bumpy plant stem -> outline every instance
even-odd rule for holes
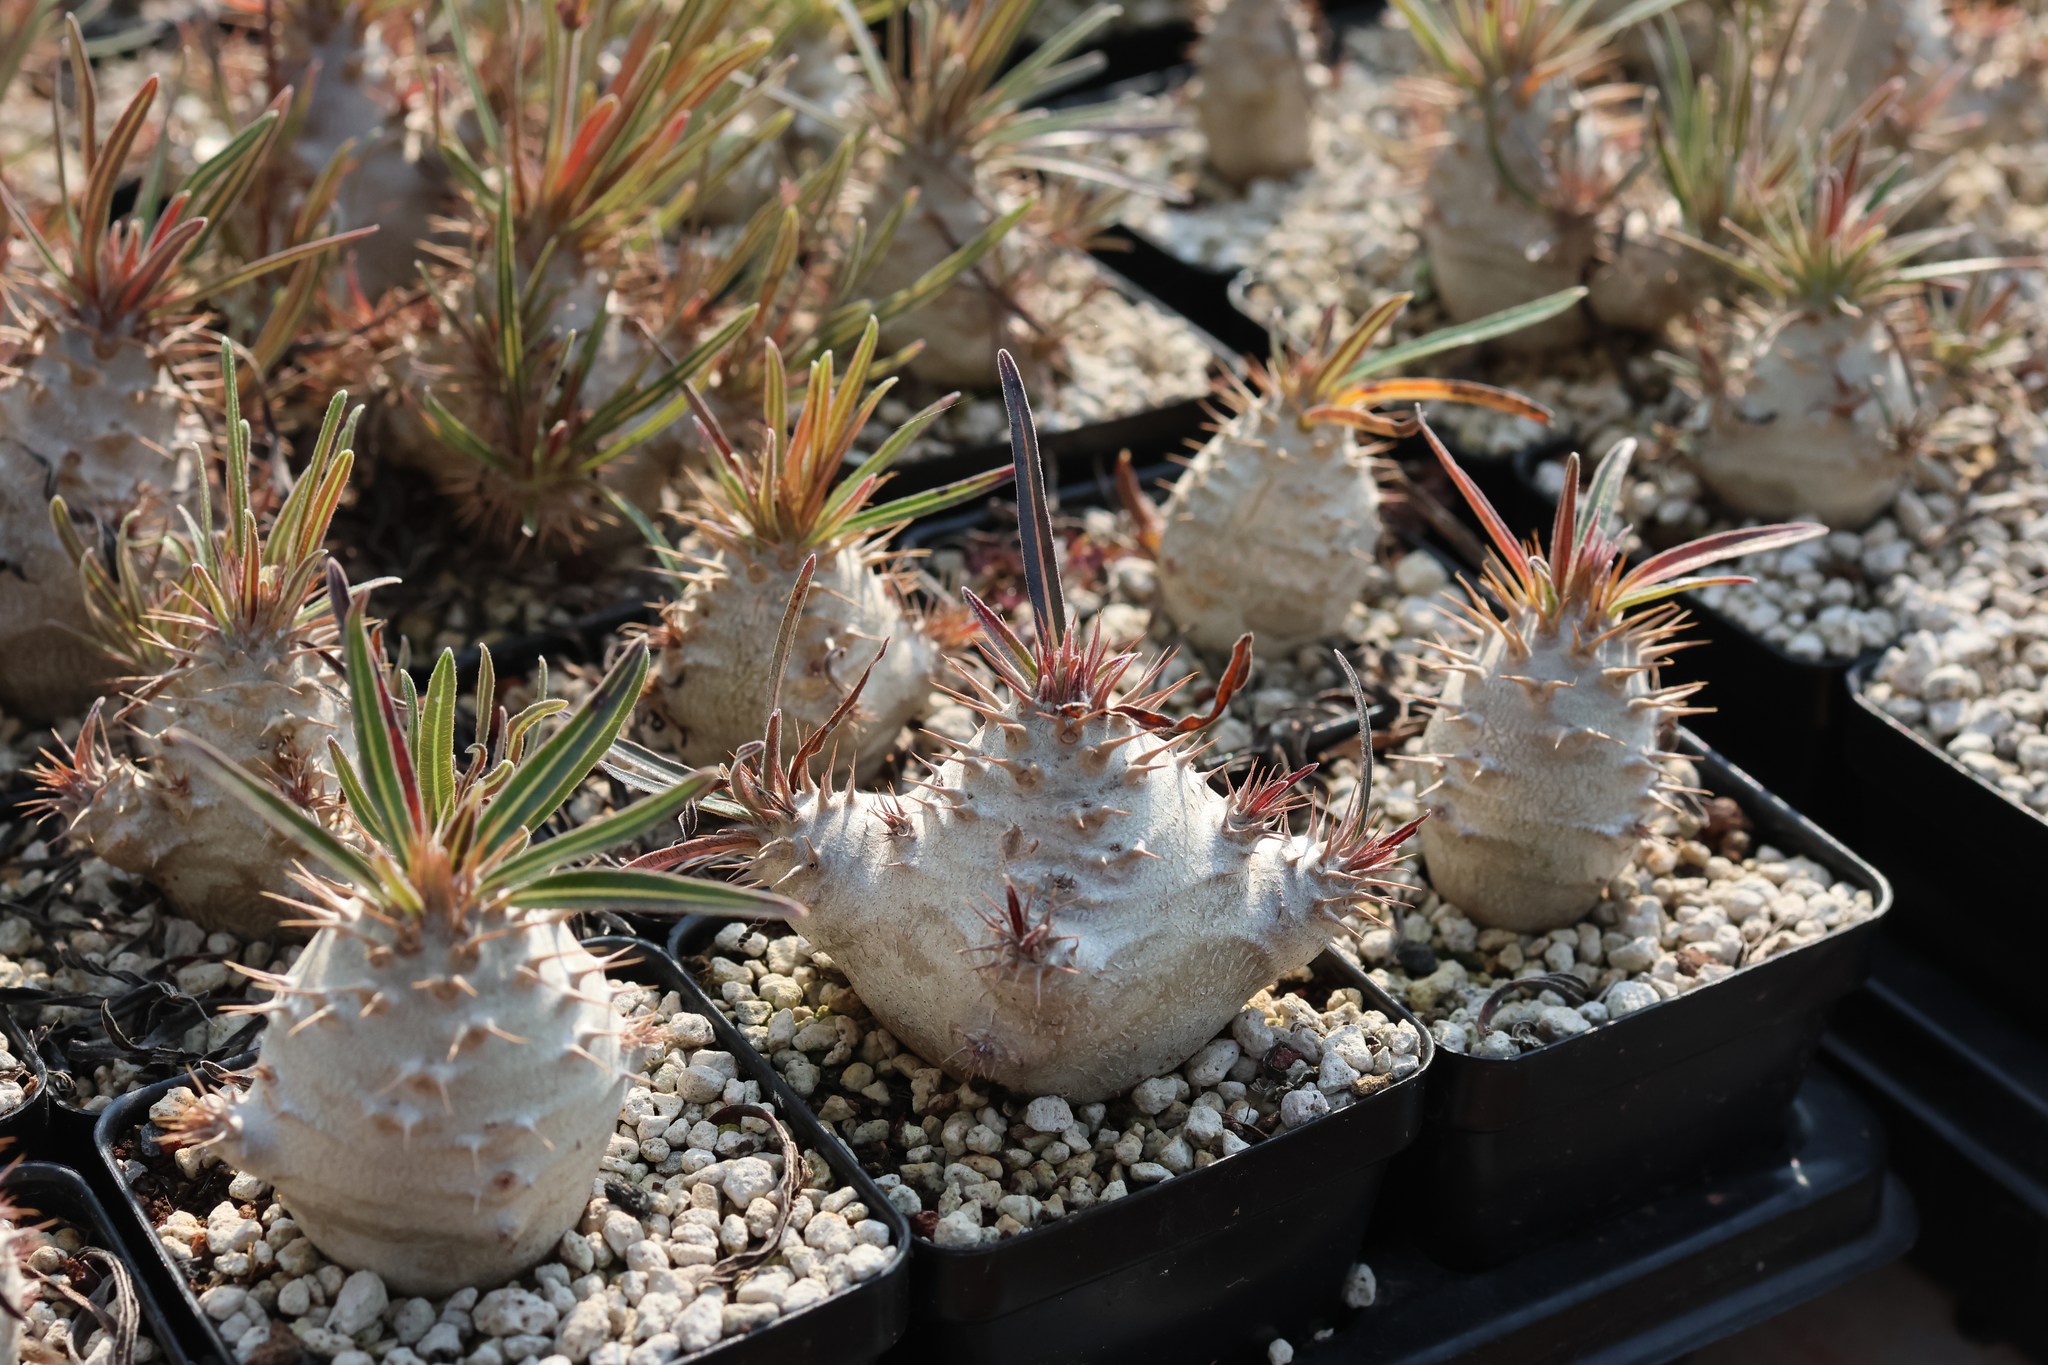
[[[393,697],[358,598],[348,607],[343,639],[359,763],[332,752],[356,827],[354,840],[335,836],[203,740],[182,740],[216,779],[296,841],[333,879],[307,879],[316,935],[287,975],[262,977],[272,996],[254,1009],[272,1017],[247,1090],[204,1095],[172,1125],[185,1141],[214,1145],[230,1163],[270,1181],[314,1245],[341,1264],[375,1270],[395,1292],[437,1296],[465,1286],[487,1288],[527,1268],[555,1244],[586,1207],[639,1039],[619,1026],[601,964],[579,945],[567,921],[580,909],[798,916],[802,908],[778,897],[636,869],[561,870],[670,821],[711,785],[703,777],[543,841],[533,837],[575,791],[622,728],[648,668],[645,650],[630,651],[551,737],[536,743],[537,723],[563,706],[546,700],[513,717],[497,706],[488,655],[478,683],[479,736],[464,758],[452,747],[456,705],[453,654],[442,654],[424,696]],[[338,569],[330,569],[328,595],[337,605],[352,600]]]
[[[1162,513],[1133,506],[1158,562],[1159,604],[1194,645],[1220,651],[1251,629],[1282,648],[1335,637],[1370,576],[1380,538],[1379,488],[1369,463],[1386,446],[1361,443],[1361,436],[1394,439],[1414,434],[1417,418],[1376,413],[1374,407],[1434,399],[1478,405],[1545,422],[1550,413],[1538,404],[1490,386],[1465,381],[1378,377],[1388,369],[1451,349],[1514,333],[1576,306],[1585,291],[1576,288],[1367,357],[1367,350],[1410,300],[1408,295],[1393,296],[1368,313],[1349,334],[1333,342],[1330,315],[1305,349],[1278,345],[1269,366],[1254,366],[1248,382],[1231,378],[1222,394],[1228,415],[1176,483]]]
[[[981,726],[905,798],[810,781],[808,762],[825,744],[830,724],[783,760],[781,713],[771,713],[765,742],[732,768],[732,804],[744,822],[654,857],[661,863],[744,855],[751,878],[807,901],[806,937],[832,955],[880,1021],[924,1056],[959,1075],[988,1078],[1024,1092],[1100,1100],[1181,1062],[1272,979],[1311,961],[1348,908],[1370,898],[1413,826],[1382,834],[1368,828],[1362,797],[1341,815],[1320,815],[1307,835],[1286,828],[1288,775],[1225,796],[1209,787],[1188,750],[1250,676],[1250,639],[1240,640],[1208,713],[1176,721],[1154,709],[1164,698],[1149,673],[1121,697],[1117,685],[1136,661],[1068,623],[1036,441],[1016,368],[1006,353],[1001,363],[1023,496],[1021,539],[1033,619],[1030,644],[969,593],[987,636],[981,647],[997,685],[966,675]]]
[[[73,535],[61,499],[52,511],[85,587],[83,598],[101,641],[131,672],[130,694],[110,724],[96,702],[69,754],[47,754],[40,770],[44,810],[66,821],[68,835],[109,862],[151,880],[175,910],[207,928],[271,938],[281,919],[274,897],[292,890],[293,847],[253,812],[202,776],[184,751],[164,745],[172,730],[202,738],[317,819],[332,815],[341,796],[318,762],[331,738],[349,746],[346,701],[325,659],[336,639],[324,592],[325,534],[353,466],[352,438],[361,410],[347,414],[345,393],[334,397],[307,468],[275,517],[268,537],[259,536],[247,477],[252,455],[249,428],[241,418],[232,352],[224,347],[222,371],[227,402],[226,517],[218,532],[207,514],[171,557],[187,566],[183,573],[152,580],[138,569],[142,558],[123,546],[111,564]]]
[[[761,698],[779,687],[786,722],[803,734],[821,727],[844,701],[857,675],[867,678],[858,712],[843,722],[841,736],[861,772],[871,771],[928,701],[942,663],[942,644],[957,630],[957,618],[914,614],[886,545],[889,533],[904,522],[988,493],[1010,475],[1006,467],[904,500],[870,505],[894,462],[951,398],[927,407],[847,473],[852,450],[894,381],[885,380],[865,392],[880,331],[872,318],[839,381],[830,351],[813,363],[792,420],[780,352],[769,342],[762,448],[742,456],[701,400],[698,420],[719,457],[715,478],[705,479],[697,527],[708,546],[647,639],[656,652],[647,715],[657,742],[694,766],[721,763],[758,734]],[[805,557],[818,557],[815,585],[778,679],[772,677],[778,622]]]
[[[1426,424],[1424,435],[1490,536],[1496,550],[1465,614],[1465,641],[1437,643],[1447,681],[1423,736],[1424,760],[1439,776],[1429,791],[1437,818],[1423,827],[1421,846],[1432,887],[1482,925],[1538,934],[1574,922],[1595,907],[1614,878],[1628,866],[1657,806],[1668,803],[1660,743],[1667,722],[1698,710],[1685,704],[1702,685],[1658,686],[1657,675],[1685,618],[1667,598],[1695,586],[1750,581],[1737,576],[1696,577],[1694,571],[1739,555],[1793,544],[1825,533],[1817,524],[1770,526],[1725,532],[1669,550],[1624,571],[1621,560],[1622,527],[1614,517],[1634,443],[1624,441],[1605,457],[1582,495],[1576,454],[1570,458],[1548,550],[1520,543]]]

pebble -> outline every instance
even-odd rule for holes
[[[459,1291],[442,1299],[390,1298],[383,1280],[368,1269],[349,1273],[321,1258],[264,1187],[248,1202],[260,1216],[247,1219],[234,1204],[218,1204],[203,1223],[186,1209],[167,1214],[158,1234],[169,1243],[198,1236],[204,1248],[184,1269],[207,1288],[203,1303],[243,1361],[256,1360],[286,1323],[306,1353],[343,1365],[666,1365],[678,1354],[710,1348],[886,1272],[899,1258],[888,1223],[872,1216],[855,1187],[840,1185],[822,1155],[808,1151],[779,1249],[745,1281],[762,1289],[732,1302],[702,1277],[718,1258],[758,1247],[782,1226],[781,1152],[766,1124],[752,1117],[722,1131],[706,1117],[724,1097],[693,1105],[667,1082],[690,1067],[736,1081],[738,1067],[731,1054],[713,1050],[710,1021],[681,1013],[675,998],[632,986],[619,992],[618,1006],[628,1017],[655,1016],[662,1040],[642,1061],[642,1082],[627,1089],[612,1150],[643,1154],[648,1134],[666,1133],[662,1158],[610,1168],[581,1225],[562,1236],[552,1258],[510,1284]],[[257,1266],[245,1250],[265,1228],[278,1245],[272,1266]],[[611,1202],[617,1181],[634,1187],[631,1211]]]
[[[1866,918],[1874,908],[1870,893],[1835,879],[1823,865],[1767,847],[1751,847],[1749,831],[1732,827],[1716,850],[1699,843],[1701,815],[1660,813],[1635,862],[1578,924],[1537,936],[1476,927],[1434,895],[1419,861],[1403,869],[1405,908],[1395,910],[1391,925],[1354,920],[1360,935],[1338,943],[1339,952],[1354,952],[1381,989],[1404,998],[1442,1047],[1483,1060],[1505,1062],[1537,1047],[1558,1044]],[[1479,1011],[1505,982],[1536,972],[1577,977],[1586,994],[1570,999],[1554,991],[1508,998],[1480,1033]],[[1375,789],[1390,819],[1406,818],[1415,806],[1415,778],[1397,769]],[[1429,946],[1439,964],[1425,976],[1411,976],[1397,950],[1375,951],[1375,932]],[[1689,764],[1672,765],[1680,786],[1697,786],[1697,775]],[[1321,1080],[1341,1079],[1342,1071],[1325,1061]],[[1470,945],[1452,952],[1447,935]]]
[[[859,1151],[876,1152],[889,1200],[914,1218],[928,1216],[932,1242],[956,1250],[988,1245],[1141,1188],[1189,1175],[1248,1146],[1224,1118],[1268,1132],[1305,1123],[1420,1066],[1421,1038],[1414,1025],[1365,1010],[1356,992],[1331,991],[1319,1010],[1298,992],[1264,992],[1176,1072],[1143,1080],[1114,1102],[1077,1104],[1058,1096],[1012,1096],[982,1085],[958,1082],[906,1050],[859,1007],[843,1010],[846,983],[798,935],[775,929],[755,944],[740,935],[720,938],[706,968],[713,979],[728,982],[722,1005],[757,1046],[780,1027],[786,1044],[769,1055],[786,1078],[806,1064],[820,1074],[812,1108]],[[802,985],[804,998],[778,1027],[768,1015],[748,1023],[756,968],[777,953],[779,972]],[[1298,1058],[1255,1087],[1261,1062],[1283,1043]],[[835,1026],[805,1036],[829,1001]],[[814,1060],[841,1049],[846,1064],[818,1066]],[[849,1219],[856,1242],[866,1225]]]

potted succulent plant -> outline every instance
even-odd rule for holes
[[[647,867],[741,858],[751,881],[776,884],[810,906],[800,936],[722,935],[704,969],[750,1037],[826,1121],[846,1124],[856,1151],[883,1144],[873,1160],[922,1235],[913,1340],[990,1359],[1113,1358],[1136,1341],[1257,1340],[1262,1327],[1229,1311],[1247,1293],[1322,1314],[1336,1311],[1343,1247],[1356,1241],[1384,1159],[1404,1142],[1428,1049],[1391,1001],[1327,971],[1308,997],[1291,980],[1321,952],[1341,906],[1371,900],[1403,831],[1380,832],[1361,819],[1362,801],[1289,832],[1294,774],[1266,774],[1225,795],[1212,790],[1181,753],[1221,712],[1250,670],[1250,639],[1240,639],[1210,711],[1176,720],[1153,709],[1166,699],[1148,678],[1119,689],[1134,660],[1069,622],[1052,544],[1042,465],[1016,367],[1002,362],[1025,506],[1023,550],[1034,610],[1029,643],[971,593],[993,686],[968,675],[979,731],[937,762],[932,780],[902,795],[859,791],[811,768],[854,698],[785,757],[782,710],[771,709],[765,740],[736,756],[717,810],[735,822],[640,860]],[[1279,1264],[1217,1302],[1214,1278],[1134,1313],[1130,1289],[1194,1265],[1228,1236],[1256,1236],[1244,1205],[1272,1202],[1258,1225],[1295,1228]],[[1271,1186],[1288,1151],[1348,1154],[1315,1188]],[[629,748],[614,769],[659,789],[664,766]],[[900,1090],[913,1104],[908,1123],[854,1117],[891,1110]],[[800,581],[781,631],[787,649],[809,583]],[[839,1071],[821,1104],[822,1066]]]
[[[1675,726],[1702,685],[1659,686],[1657,674],[1685,620],[1669,598],[1717,579],[1698,572],[1722,559],[1823,534],[1811,524],[1726,532],[1623,568],[1615,507],[1629,452],[1611,453],[1582,492],[1574,459],[1548,547],[1520,544],[1455,459],[1424,432],[1492,540],[1495,554],[1441,660],[1445,680],[1411,758],[1423,775],[1398,794],[1394,809],[1431,811],[1419,837],[1428,890],[1395,932],[1361,941],[1361,955],[1431,1021],[1449,1068],[1432,1097],[1434,1129],[1416,1157],[1439,1215],[1427,1235],[1434,1255],[1453,1264],[1484,1264],[1642,1199],[1660,1187],[1783,1140],[1786,1108],[1815,1046],[1827,1005],[1857,985],[1890,894],[1883,878]],[[1560,1197],[1551,1172],[1560,1160],[1602,1173],[1598,1198]]]
[[[582,908],[794,916],[803,909],[777,895],[635,868],[564,869],[671,819],[711,785],[707,775],[543,840],[533,837],[603,757],[644,687],[648,655],[633,649],[545,739],[543,722],[568,708],[547,698],[509,715],[487,683],[476,700],[477,739],[462,752],[454,742],[457,700],[452,656],[443,654],[424,693],[394,687],[371,639],[364,600],[332,569],[327,593],[345,608],[342,636],[357,757],[329,751],[349,807],[345,831],[330,830],[202,738],[177,739],[209,774],[292,838],[326,875],[304,879],[314,938],[289,972],[263,978],[271,997],[248,1008],[272,1020],[248,1069],[199,1092],[159,1086],[109,1108],[99,1138],[122,1182],[183,1180],[141,1235],[158,1239],[237,1351],[281,1333],[333,1344],[387,1337],[553,1338],[580,1356],[617,1337],[604,1298],[567,1289],[598,1262],[652,1279],[629,1336],[673,1355],[777,1323],[902,1263],[900,1225],[835,1173],[826,1143],[798,1144],[757,1076],[746,1078],[676,979],[614,996],[601,958],[576,940],[567,923]],[[193,1183],[211,1162],[224,1163],[230,1200],[201,1220],[181,1204],[218,1185]],[[869,1305],[878,1332],[891,1316],[886,1297]],[[237,1228],[229,1239],[206,1236],[209,1222]],[[431,1321],[454,1304],[463,1326]],[[244,1254],[259,1241],[275,1256]]]

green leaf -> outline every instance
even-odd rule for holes
[[[487,853],[540,825],[565,802],[611,747],[639,698],[649,666],[649,653],[644,643],[633,646],[604,677],[582,707],[539,748],[526,757],[489,806],[479,823],[476,845]]]
[[[1000,486],[1013,476],[1014,468],[1006,466],[940,487],[867,509],[847,519],[841,526],[844,532],[864,533],[878,528],[897,525],[953,507],[976,498]]]
[[[362,792],[385,844],[396,847],[413,826],[403,773],[409,767],[400,752],[400,737],[390,721],[391,699],[378,664],[371,652],[364,605],[359,601],[349,607],[344,628],[344,659],[350,694],[352,726],[357,743],[357,761],[362,765],[363,783]]]
[[[517,887],[570,862],[601,854],[673,819],[720,780],[716,771],[699,771],[683,782],[557,836],[534,843],[493,870],[482,884],[488,890]]]
[[[798,903],[775,894],[715,881],[691,879],[640,869],[583,869],[542,877],[509,896],[508,904],[519,907],[571,911],[607,911],[785,920],[799,919],[808,912]]]
[[[455,660],[452,650],[444,649],[432,671],[421,716],[422,739],[417,754],[423,799],[431,822],[437,824],[445,817],[456,791],[454,724],[457,701]]]
[[[199,762],[199,766],[276,830],[339,878],[366,889],[379,886],[378,873],[370,860],[329,831],[291,799],[208,743],[175,729],[164,736],[167,746],[184,750]]]
[[[601,764],[608,775],[639,792],[662,792],[677,784],[691,780],[696,771],[667,756],[630,741],[621,739],[614,742]]]
[[[1344,377],[1348,383],[1436,354],[1508,335],[1563,313],[1576,306],[1588,291],[1584,286],[1575,286],[1467,323],[1445,328],[1383,351],[1361,361]]]

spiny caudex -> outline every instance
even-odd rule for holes
[[[873,202],[892,206],[919,195],[875,268],[871,288],[885,294],[915,282],[1016,208],[1033,185],[1064,184],[1065,192],[1042,195],[1031,216],[967,276],[904,322],[884,330],[885,344],[899,348],[919,338],[928,343],[909,367],[921,379],[967,390],[996,386],[996,351],[1007,342],[1022,349],[1022,330],[1045,328],[1031,318],[1045,265],[1059,242],[1083,231],[1100,206],[1075,187],[1103,185],[1148,192],[1157,189],[1085,154],[1118,133],[1116,105],[1091,105],[1050,112],[1029,106],[1099,65],[1099,55],[1072,56],[1119,12],[1114,5],[1094,6],[1012,64],[1011,55],[1039,0],[912,0],[889,19],[887,57],[850,17],[850,30],[869,85],[873,135],[885,154],[872,188]],[[1058,339],[1042,331],[1032,339],[1040,350]]]
[[[371,641],[363,603],[330,565],[328,599],[349,604],[342,632],[358,763],[330,748],[356,834],[341,838],[233,759],[197,739],[183,739],[215,777],[301,847],[327,875],[305,877],[313,939],[287,975],[251,972],[272,994],[250,1010],[270,1016],[248,1089],[201,1096],[174,1123],[175,1141],[210,1145],[233,1166],[270,1182],[315,1247],[344,1266],[375,1270],[396,1293],[431,1296],[499,1283],[531,1266],[581,1217],[617,1114],[638,1036],[621,1029],[601,962],[579,945],[568,920],[583,909],[792,917],[802,909],[775,896],[638,868],[566,868],[669,822],[712,781],[698,778],[548,839],[534,837],[591,772],[625,723],[648,666],[645,650],[630,650],[562,726],[542,741],[536,726],[565,705],[543,700],[510,717],[498,703],[487,658],[478,683],[479,737],[458,763],[454,656],[441,655],[424,694],[395,698]]]
[[[1205,650],[1222,650],[1255,625],[1263,639],[1283,647],[1336,637],[1367,583],[1381,535],[1380,492],[1370,461],[1387,446],[1361,444],[1360,435],[1389,439],[1413,435],[1417,419],[1372,411],[1382,404],[1436,399],[1477,405],[1548,422],[1548,409],[1507,391],[1469,381],[1373,377],[1440,352],[1505,335],[1574,307],[1586,291],[1577,287],[1463,326],[1445,329],[1368,357],[1365,352],[1410,301],[1406,293],[1388,298],[1333,344],[1329,313],[1309,346],[1298,350],[1277,339],[1270,365],[1253,366],[1248,380],[1229,376],[1221,399],[1230,411],[1175,483],[1163,511],[1155,511],[1130,476],[1128,460],[1120,468],[1120,485],[1142,542],[1157,557],[1160,606],[1192,643]]]
[[[45,811],[64,821],[69,836],[112,864],[150,879],[176,911],[206,928],[272,938],[281,916],[274,897],[292,890],[295,847],[255,813],[200,774],[189,749],[164,743],[171,730],[203,739],[312,818],[328,823],[338,812],[339,792],[318,759],[332,739],[350,748],[347,703],[325,658],[338,640],[325,591],[325,535],[353,465],[352,439],[362,409],[347,412],[345,394],[335,394],[306,469],[278,510],[267,537],[260,535],[249,489],[250,431],[241,418],[231,351],[222,348],[228,423],[226,524],[215,529],[208,500],[185,539],[149,548],[117,535],[111,557],[78,539],[60,497],[50,512],[79,568],[88,623],[128,675],[129,692],[109,722],[95,701],[70,753],[48,754],[38,771]],[[143,562],[153,554],[183,568],[153,572]]]
[[[1428,165],[1422,235],[1439,296],[1452,318],[1463,321],[1591,280],[1601,262],[1608,213],[1628,176],[1615,110],[1629,93],[1622,87],[1581,88],[1581,81],[1606,59],[1611,38],[1678,1],[1637,0],[1601,21],[1591,19],[1592,0],[1394,0],[1440,78],[1439,102],[1448,106],[1441,140]],[[1580,340],[1586,328],[1583,314],[1566,314],[1512,337],[1509,346],[1529,353]]]
[[[839,380],[830,351],[812,363],[792,426],[782,358],[772,342],[766,345],[768,382],[759,450],[741,455],[708,409],[698,414],[719,461],[703,485],[694,524],[705,549],[646,639],[656,652],[644,724],[661,726],[660,742],[691,766],[721,764],[758,734],[761,698],[775,691],[776,627],[806,556],[819,557],[817,575],[779,681],[785,722],[802,734],[819,730],[846,698],[860,669],[867,668],[859,709],[840,723],[859,770],[872,770],[929,699],[948,645],[958,643],[964,622],[956,615],[916,616],[906,599],[900,562],[885,549],[890,532],[909,521],[984,494],[1010,476],[1007,467],[888,503],[870,505],[894,462],[950,399],[935,403],[913,417],[849,472],[846,463],[894,379],[866,387],[879,339],[872,319]]]
[[[379,234],[356,247],[349,262],[350,282],[368,303],[416,282],[420,243],[435,236],[434,218],[453,209],[447,170],[423,121],[409,117],[408,92],[431,85],[434,77],[411,46],[391,41],[413,24],[411,0],[225,0],[228,13],[260,26],[265,83],[272,91],[290,86],[300,91],[287,110],[282,149],[290,173],[281,188],[325,194],[343,226],[379,225]]]
[[[77,573],[48,516],[53,495],[83,522],[112,526],[140,510],[146,525],[168,525],[170,500],[183,488],[178,452],[204,441],[205,431],[173,373],[175,344],[190,335],[206,301],[283,266],[326,252],[345,236],[305,242],[246,263],[221,262],[209,276],[193,267],[213,242],[214,226],[247,191],[274,140],[278,111],[268,111],[182,181],[173,185],[160,139],[132,211],[115,217],[114,198],[160,87],[150,76],[103,136],[97,126],[97,87],[75,19],[66,19],[78,104],[76,161],[59,148],[58,183],[79,189],[42,223],[0,182],[0,219],[27,240],[29,260],[0,280],[33,332],[0,370],[0,653],[0,707],[44,720],[85,705],[106,680],[109,664],[99,649],[72,627],[80,612]]]
[[[610,55],[615,5],[536,5],[520,0],[544,39],[538,76],[530,74],[521,44],[507,44],[512,108],[500,120],[481,77],[464,58],[485,153],[480,166],[453,136],[442,147],[471,206],[473,242],[451,266],[431,273],[433,323],[397,379],[412,401],[394,409],[395,453],[432,473],[468,521],[509,542],[534,541],[547,554],[580,544],[601,526],[626,531],[611,507],[615,495],[644,511],[656,511],[669,471],[640,448],[688,410],[682,388],[747,328],[757,308],[738,309],[699,336],[680,359],[661,354],[625,332],[611,284],[633,245],[659,223],[665,204],[707,168],[719,132],[752,97],[731,80],[766,55],[768,37],[721,34],[732,0],[699,0],[643,10]],[[457,24],[458,52],[469,34]]]
[[[1759,232],[1729,223],[1730,247],[1683,239],[1760,291],[1761,304],[1702,334],[1694,369],[1702,400],[1691,450],[1701,479],[1726,506],[1747,516],[1815,515],[1833,527],[1855,530],[1883,511],[1895,498],[1926,429],[1926,409],[1886,316],[1889,304],[1921,283],[2036,262],[1988,258],[1909,264],[1914,258],[1960,234],[1962,227],[1897,232],[1899,220],[1934,182],[1934,175],[1907,180],[1902,161],[1872,162],[1859,139],[1842,165],[1814,165],[1803,193],[1787,194],[1767,213]]]
[[[1496,548],[1464,613],[1464,647],[1437,642],[1447,680],[1422,739],[1422,761],[1436,769],[1433,818],[1421,830],[1421,848],[1432,888],[1480,924],[1534,934],[1572,923],[1594,908],[1613,878],[1628,866],[1656,808],[1670,802],[1660,741],[1668,722],[1699,710],[1684,705],[1702,684],[1659,687],[1656,680],[1686,619],[1670,598],[1693,587],[1752,581],[1738,576],[1698,576],[1695,571],[1739,555],[1791,545],[1826,533],[1816,524],[1779,525],[1725,531],[1661,552],[1628,569],[1621,560],[1626,527],[1615,516],[1634,442],[1620,442],[1602,461],[1582,494],[1577,455],[1570,456],[1547,555],[1538,542],[1524,546],[1425,424],[1421,429]]]
[[[1317,94],[1328,73],[1317,58],[1310,0],[1228,0],[1208,18],[1194,55],[1200,77],[1192,99],[1210,167],[1225,182],[1240,191],[1259,178],[1287,179],[1314,164]]]
[[[1188,749],[1250,676],[1250,638],[1239,641],[1210,712],[1176,720],[1156,710],[1173,688],[1154,689],[1163,661],[1122,694],[1118,686],[1137,659],[1068,623],[1041,465],[1019,374],[1006,352],[1000,363],[1023,496],[1021,539],[1034,625],[1029,644],[970,592],[965,597],[987,634],[979,644],[1002,692],[962,668],[981,727],[905,799],[809,779],[809,766],[854,698],[784,761],[781,712],[770,713],[765,742],[740,754],[729,775],[735,825],[648,857],[656,865],[744,856],[751,878],[806,903],[805,937],[832,956],[878,1019],[915,1051],[959,1076],[989,1079],[1019,1092],[1101,1100],[1184,1062],[1266,984],[1312,961],[1350,908],[1372,899],[1413,826],[1376,833],[1358,799],[1342,814],[1320,813],[1308,834],[1289,833],[1290,789],[1305,773],[1269,773],[1226,795],[1212,790]],[[643,752],[615,768],[645,780],[656,771]]]

